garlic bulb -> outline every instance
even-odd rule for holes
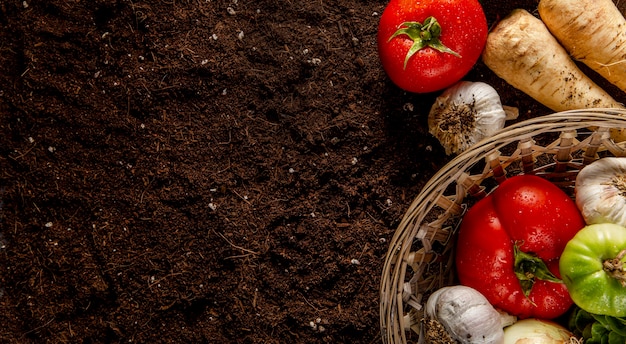
[[[481,82],[460,81],[446,90],[437,98],[431,108],[428,119],[429,132],[438,139],[444,148],[447,155],[461,153],[482,139],[490,136],[505,126],[505,120],[516,118],[518,114],[517,108],[502,106],[500,98],[496,90],[488,84]]]
[[[428,299],[425,310],[427,317],[437,320],[446,330],[452,338],[462,344],[502,344],[504,336],[503,327],[512,323],[515,318],[497,311],[480,292],[470,287],[458,285],[456,286],[444,287],[434,292]]]
[[[594,162],[586,166],[578,173],[575,184],[575,193],[576,203],[584,218],[587,224],[606,223],[614,223],[622,226],[626,226],[626,158],[610,157],[605,157]]]

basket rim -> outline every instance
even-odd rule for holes
[[[556,124],[563,123],[563,127],[572,130],[605,125],[607,120],[623,121],[626,127],[626,109],[612,108],[598,108],[594,109],[584,109],[563,111],[529,119],[515,123],[503,128],[490,137],[485,138],[478,142],[467,150],[461,153],[452,159],[433,175],[430,180],[439,180],[445,175],[449,179],[448,170],[455,170],[453,167],[464,161],[481,156],[485,156],[494,149],[497,149],[499,143],[503,143],[511,139],[518,140],[524,138],[531,138],[539,129],[544,129],[548,126],[554,126],[554,131],[558,131]],[[573,122],[579,124],[578,126],[572,126]],[[421,190],[420,194],[424,192],[426,190]],[[577,117],[582,115],[586,117]],[[430,182],[425,185],[432,184]]]

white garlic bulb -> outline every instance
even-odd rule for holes
[[[576,203],[583,216],[587,224],[606,223],[614,223],[622,226],[626,226],[626,158],[612,157],[606,157],[595,161],[585,167],[578,173],[575,184],[575,193]]]
[[[460,81],[446,90],[437,98],[431,108],[428,119],[429,132],[438,139],[444,148],[447,155],[461,153],[482,139],[491,136],[497,131],[503,128],[507,119],[517,118],[518,110],[510,107],[502,106],[500,98],[496,90],[488,84],[481,82]]]
[[[470,287],[459,285],[455,286],[444,287],[435,291],[427,300],[425,312],[430,319],[436,319],[446,330],[451,337],[462,344],[503,344],[504,336],[503,327],[514,322],[515,317],[497,311],[481,293]]]

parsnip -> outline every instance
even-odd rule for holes
[[[626,20],[620,11],[612,0],[540,0],[538,7],[539,15],[550,31],[571,55],[575,59],[581,61],[626,93]]]
[[[607,93],[582,72],[576,65],[565,50],[550,33],[542,21],[523,9],[516,9],[496,25],[489,34],[482,58],[484,63],[497,75],[516,88],[522,91],[547,107],[557,112],[565,110],[600,107],[624,107]]]

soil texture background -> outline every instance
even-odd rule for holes
[[[390,82],[379,64],[375,35],[386,1],[178,0],[145,1],[137,0],[0,0],[0,343],[379,343],[379,280],[389,241],[405,210],[429,178],[450,160],[426,128],[427,113],[437,94],[420,95],[403,92]],[[479,63],[464,79],[488,82],[498,90],[504,104],[520,108],[520,120],[552,112],[510,87]],[[490,27],[516,7],[536,13],[536,1],[482,1]],[[626,101],[624,94],[602,83],[619,101]]]

